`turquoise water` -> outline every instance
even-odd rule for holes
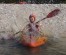
[[[0,40],[0,55],[66,55],[66,44],[65,43],[66,41],[62,40],[63,41],[56,41],[56,42],[52,40],[49,40],[46,44],[36,48],[31,48],[25,47],[17,42],[18,41],[12,40]]]

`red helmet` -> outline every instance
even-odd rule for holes
[[[33,14],[32,13],[29,17],[29,19],[32,17],[34,17],[34,21],[36,18],[37,17]]]

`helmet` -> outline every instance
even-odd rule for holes
[[[34,21],[36,17],[34,14],[32,14],[29,16],[29,20],[31,17],[34,17]]]

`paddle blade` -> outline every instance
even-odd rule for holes
[[[47,15],[46,19],[47,18],[50,18],[56,16],[60,11],[60,9],[56,9],[52,11]]]

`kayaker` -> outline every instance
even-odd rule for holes
[[[36,21],[36,16],[33,14],[32,13],[29,17],[29,19],[30,23],[28,24],[30,33],[32,31],[39,31],[39,27],[38,23],[34,22]]]
[[[32,13],[29,17],[30,24],[29,22],[28,26],[29,30],[29,35],[31,39],[34,39],[36,37],[39,36],[39,24],[35,22],[36,20],[36,16],[33,14]],[[33,37],[34,37],[34,38],[33,38]]]

